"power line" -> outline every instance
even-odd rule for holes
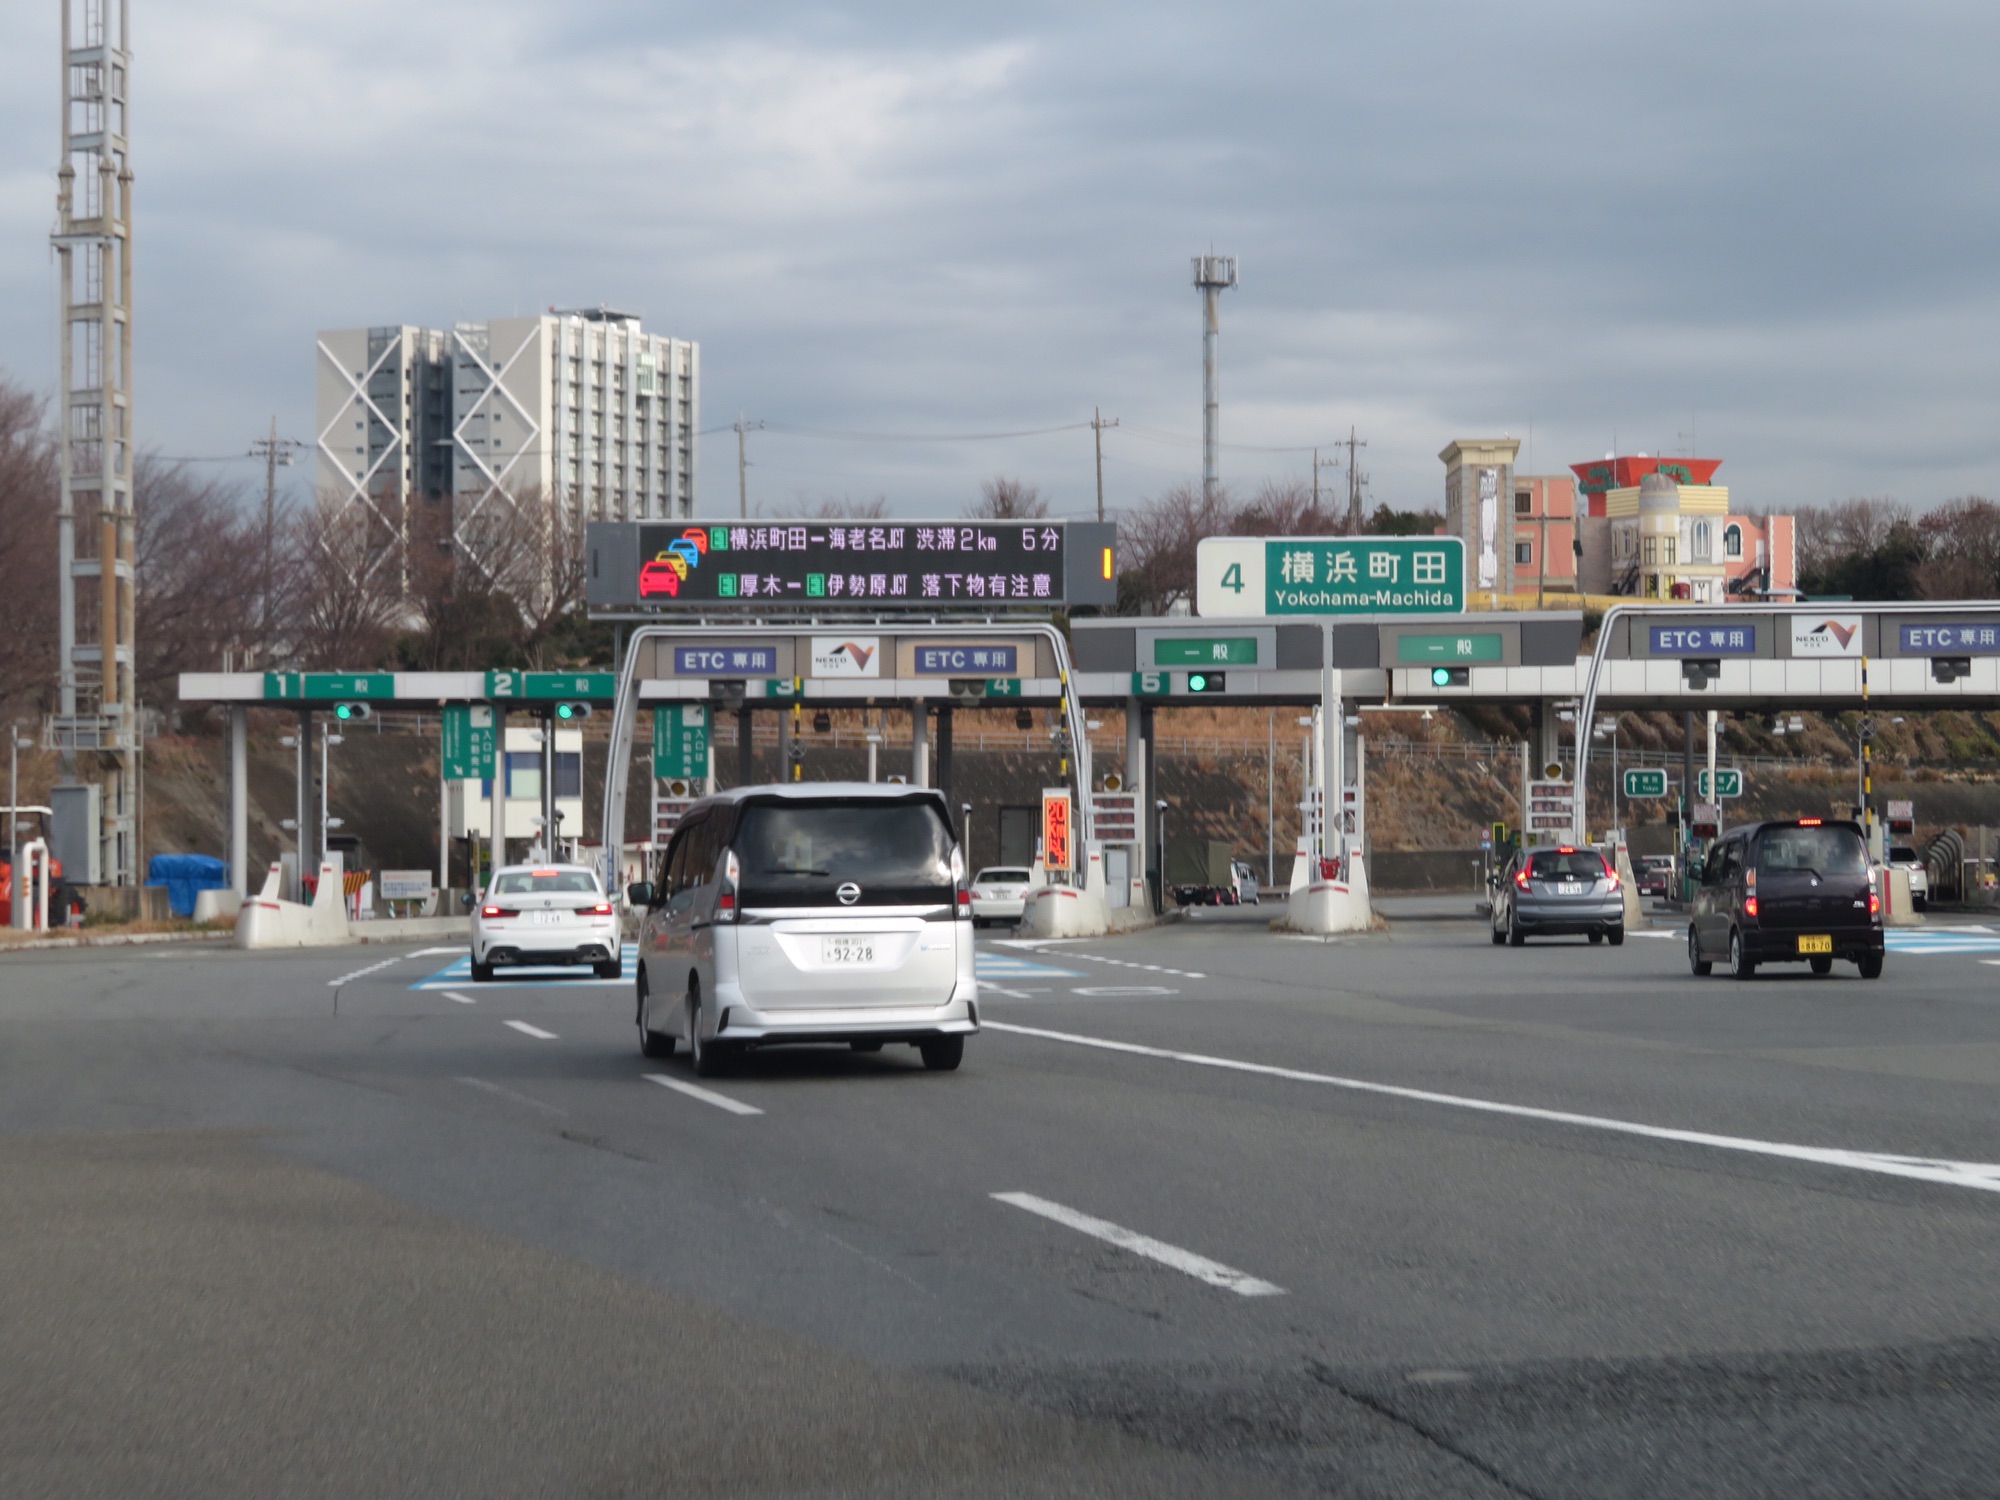
[[[815,428],[778,423],[772,424],[770,430],[778,433],[857,441],[926,443],[935,442],[972,442],[1036,436],[1091,429],[1093,422],[1083,421],[1049,427],[996,432],[947,434],[925,433],[881,433]]]

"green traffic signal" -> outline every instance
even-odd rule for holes
[[[1193,694],[1216,693],[1224,691],[1226,687],[1226,673],[1190,672],[1187,677],[1188,691]]]
[[[555,704],[554,716],[559,722],[567,723],[591,717],[592,713],[591,705],[585,702],[566,701]]]
[[[372,718],[372,709],[366,703],[342,702],[336,704],[333,711],[336,719],[342,722]]]
[[[1460,667],[1436,666],[1431,669],[1430,679],[1433,687],[1469,686],[1469,668]]]

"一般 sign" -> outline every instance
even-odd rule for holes
[[[1216,537],[1202,539],[1197,546],[1196,614],[1210,617],[1294,615],[1462,613],[1465,607],[1464,541],[1455,537],[1355,537],[1248,538]]]

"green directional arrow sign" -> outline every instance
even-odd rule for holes
[[[496,742],[493,708],[487,705],[446,705],[442,711],[442,775],[448,779],[491,779],[495,774]]]
[[[1627,798],[1653,798],[1666,796],[1667,787],[1667,774],[1665,769],[1626,769],[1623,774],[1623,792]]]
[[[1698,800],[1709,801],[1741,797],[1743,789],[1743,774],[1740,768],[1718,768],[1715,774],[1716,789],[1711,796],[1709,772],[1704,768],[1697,772]]]
[[[664,705],[655,709],[653,750],[654,776],[660,779],[692,779],[706,776],[709,747],[708,707],[703,704]]]

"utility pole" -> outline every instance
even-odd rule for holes
[[[765,422],[761,418],[751,423],[739,412],[739,418],[733,426],[739,441],[739,515],[747,520],[747,431],[765,428]]]
[[[1204,462],[1203,481],[1203,500],[1211,503],[1216,499],[1219,483],[1217,451],[1219,446],[1219,410],[1217,384],[1216,345],[1219,331],[1218,302],[1220,291],[1237,286],[1237,257],[1211,254],[1192,258],[1194,286],[1202,293],[1204,316],[1203,359],[1204,382],[1203,443]]]
[[[1102,433],[1105,428],[1119,426],[1119,419],[1114,418],[1107,420],[1102,418],[1100,408],[1094,408],[1091,425],[1094,433],[1096,469],[1097,519],[1100,523],[1104,520],[1104,492],[1102,458]]]
[[[1320,474],[1323,469],[1336,469],[1340,467],[1339,461],[1331,458],[1321,460],[1319,447],[1315,447],[1312,451],[1312,503],[1315,510],[1319,508],[1321,497]]]
[[[1369,477],[1357,470],[1357,449],[1367,446],[1366,440],[1358,440],[1355,428],[1351,425],[1347,445],[1348,507],[1348,527],[1350,534],[1357,534],[1362,530],[1361,489]]]
[[[249,456],[264,458],[266,467],[266,486],[264,502],[264,528],[259,630],[259,663],[267,669],[272,665],[273,573],[275,535],[276,467],[292,465],[294,454],[305,447],[303,441],[278,438],[275,414],[271,420],[269,436],[252,441]]]

